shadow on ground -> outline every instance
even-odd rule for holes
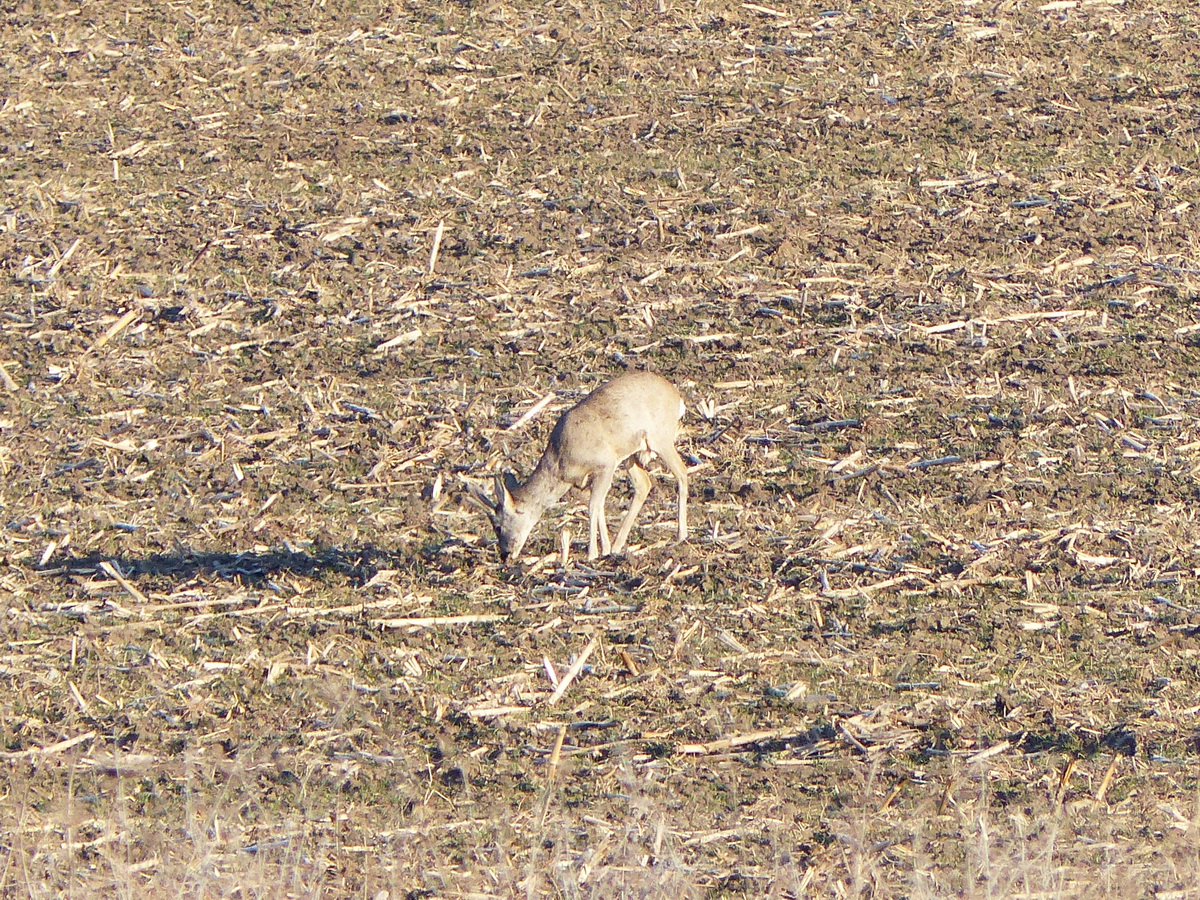
[[[358,584],[367,582],[382,569],[410,569],[414,561],[411,555],[367,545],[353,548],[322,548],[309,551],[280,548],[262,552],[222,553],[182,552],[150,555],[142,558],[95,554],[57,559],[41,571],[48,574],[107,574],[102,566],[107,562],[124,577],[150,577],[184,581],[199,577],[216,577],[253,584],[265,583],[282,574],[291,574],[309,577],[330,574],[346,578]]]

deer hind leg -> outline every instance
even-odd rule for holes
[[[619,553],[624,547],[633,524],[645,501],[652,487],[652,478],[640,462],[635,462],[629,466],[629,476],[634,492],[630,506],[621,523],[612,546],[612,553]]]
[[[588,560],[595,560],[601,552],[606,556],[610,553],[611,548],[605,513],[605,503],[614,475],[614,469],[610,468],[594,474],[591,480],[591,491],[588,504],[589,518]]]
[[[653,448],[655,453],[661,458],[668,469],[676,479],[678,488],[678,541],[685,541],[687,537],[687,516],[688,482],[685,464],[673,445]]]

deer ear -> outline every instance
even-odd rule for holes
[[[519,483],[515,475],[511,472],[505,472],[496,474],[496,492],[497,508],[502,505],[510,507],[516,505],[511,491],[515,490]]]
[[[507,481],[505,473],[497,472],[494,477],[495,497],[495,504],[497,508],[503,505],[507,502],[511,502],[511,495],[507,485]]]
[[[467,482],[467,495],[469,500],[487,514],[490,519],[495,520],[496,508],[491,498],[478,486],[473,483]]]

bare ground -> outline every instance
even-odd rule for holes
[[[1200,14],[1143,2],[580,5],[287,3],[25,4],[4,13],[0,49],[7,84],[0,112],[0,485],[4,650],[0,660],[0,896],[506,897],[1200,897],[1200,703],[1198,285]],[[520,567],[500,567],[487,523],[462,488],[508,466],[528,471],[555,416],[610,373],[649,366],[679,384],[691,408],[684,443],[694,490],[691,540],[671,544],[671,484],[662,473],[627,558],[584,564],[579,498],[546,517]],[[556,699],[555,684],[586,651],[586,663]],[[562,527],[576,540],[566,566],[556,552]],[[529,425],[510,427],[546,395],[550,403]]]

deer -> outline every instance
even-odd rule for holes
[[[523,484],[511,473],[497,473],[494,499],[475,487],[472,492],[495,526],[502,563],[518,558],[529,536],[547,508],[558,501],[572,487],[589,490],[588,511],[589,523],[588,560],[621,553],[654,481],[646,468],[654,456],[660,458],[675,478],[678,490],[678,541],[687,540],[688,473],[674,443],[686,408],[676,388],[661,376],[644,370],[620,375],[598,387],[561,415],[533,472]],[[615,535],[610,543],[604,504],[618,468],[629,460],[628,472],[634,495]]]

